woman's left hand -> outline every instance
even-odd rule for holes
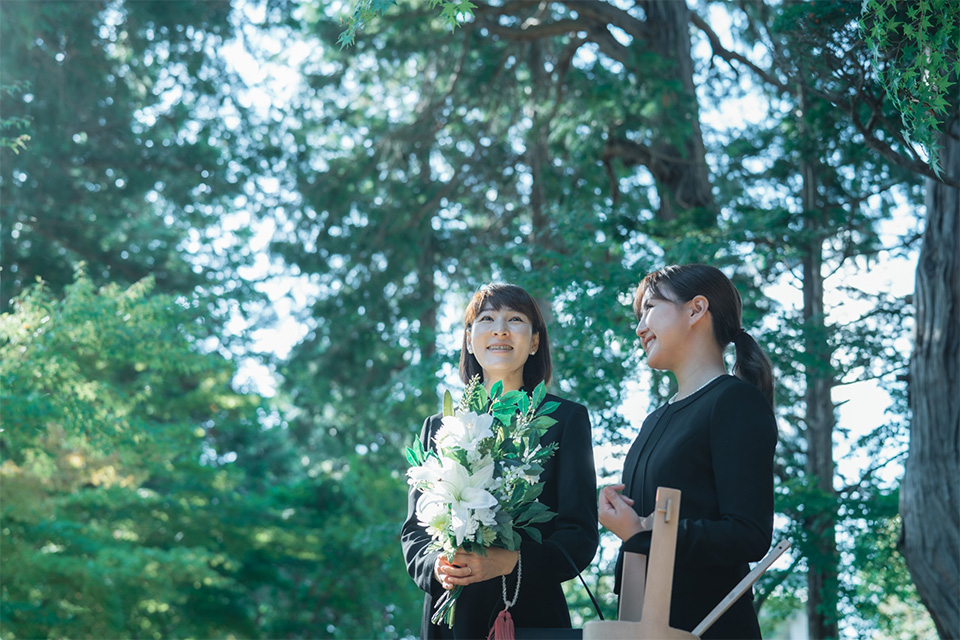
[[[620,493],[626,486],[621,484],[604,486],[599,494],[598,507],[599,522],[625,542],[636,534],[651,528],[648,522],[649,518],[641,518],[632,507],[634,500]]]
[[[487,580],[511,573],[516,565],[519,553],[496,547],[488,547],[485,555],[466,552],[461,549],[457,550],[450,566],[441,567],[440,571],[446,574],[448,584],[464,586]]]

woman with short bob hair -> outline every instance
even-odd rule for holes
[[[561,584],[590,564],[598,546],[596,483],[589,417],[585,406],[547,393],[545,401],[560,403],[550,417],[557,421],[540,439],[541,446],[558,443],[557,451],[544,462],[540,480],[545,485],[538,499],[556,514],[550,521],[536,525],[543,542],[535,541],[523,532],[519,552],[490,546],[485,556],[458,550],[451,563],[438,551],[426,551],[431,539],[415,514],[420,492],[411,488],[408,499],[408,514],[401,531],[401,542],[409,575],[425,593],[421,631],[421,638],[486,638],[504,605],[504,593],[514,594],[519,579],[518,599],[508,610],[517,628],[570,628],[571,622]],[[534,299],[520,286],[494,282],[480,288],[466,306],[460,360],[460,375],[465,384],[477,374],[488,391],[497,381],[502,382],[504,392],[522,390],[530,394],[538,383],[551,380],[552,366],[548,336],[543,317]],[[464,586],[457,600],[453,629],[431,623],[434,604],[447,589]],[[441,413],[426,419],[419,438],[425,450],[435,449],[434,436],[441,424]]]
[[[538,306],[533,298],[522,288],[512,284],[492,283],[478,289],[466,308],[459,366],[460,378],[465,384],[476,375],[483,375],[482,367],[475,355],[471,351],[468,344],[469,330],[480,313],[487,307],[499,310],[505,307],[525,314],[530,321],[532,333],[539,335],[539,348],[526,359],[523,369],[523,388],[531,390],[542,381],[547,385],[552,379],[552,362],[546,325]]]

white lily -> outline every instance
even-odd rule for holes
[[[443,465],[441,479],[432,486],[430,491],[421,496],[421,502],[433,502],[450,506],[452,529],[459,547],[463,540],[476,531],[481,522],[471,513],[475,510],[495,508],[498,500],[488,491],[493,479],[494,467],[492,459],[487,458],[484,464],[473,474],[457,461],[450,459],[445,460]]]
[[[447,416],[442,419],[442,425],[435,437],[436,442],[439,448],[444,449],[452,447],[459,447],[469,452],[476,451],[482,440],[494,436],[491,428],[494,420],[493,416],[485,413],[466,412],[458,416]]]
[[[420,465],[411,467],[407,470],[408,484],[423,489],[431,486],[442,478],[443,474],[443,469],[441,461],[434,456],[430,456]]]

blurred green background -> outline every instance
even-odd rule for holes
[[[536,295],[547,313],[557,375],[552,389],[590,408],[601,483],[617,480],[622,453],[647,409],[671,395],[672,379],[647,370],[638,355],[629,296],[644,272],[672,262],[706,262],[723,268],[744,294],[745,325],[776,362],[781,439],[777,457],[777,533],[794,547],[756,586],[765,637],[930,638],[960,632],[956,580],[941,593],[904,534],[901,495],[911,477],[941,487],[947,518],[923,502],[905,501],[945,543],[928,552],[945,567],[957,559],[957,492],[942,469],[956,469],[957,402],[916,381],[920,373],[956,382],[958,335],[957,234],[941,222],[956,214],[959,9],[947,0],[910,3],[653,1],[540,2],[216,0],[5,1],[0,4],[0,420],[0,638],[393,638],[418,636],[422,596],[406,574],[398,544],[406,494],[404,450],[455,380],[462,306],[479,284],[495,279],[516,282]],[[612,541],[608,538],[585,576],[613,616]],[[570,582],[567,595],[577,624],[595,617],[579,583]],[[918,301],[929,290],[948,311],[920,305]],[[936,334],[941,342],[924,352],[919,339]],[[928,459],[910,468],[921,441]]]

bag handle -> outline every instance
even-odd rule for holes
[[[551,542],[563,555],[577,573],[577,576],[586,590],[600,620],[604,620],[599,604],[582,576],[582,575],[571,557],[565,548],[561,545],[555,542],[549,540],[546,542]]]

